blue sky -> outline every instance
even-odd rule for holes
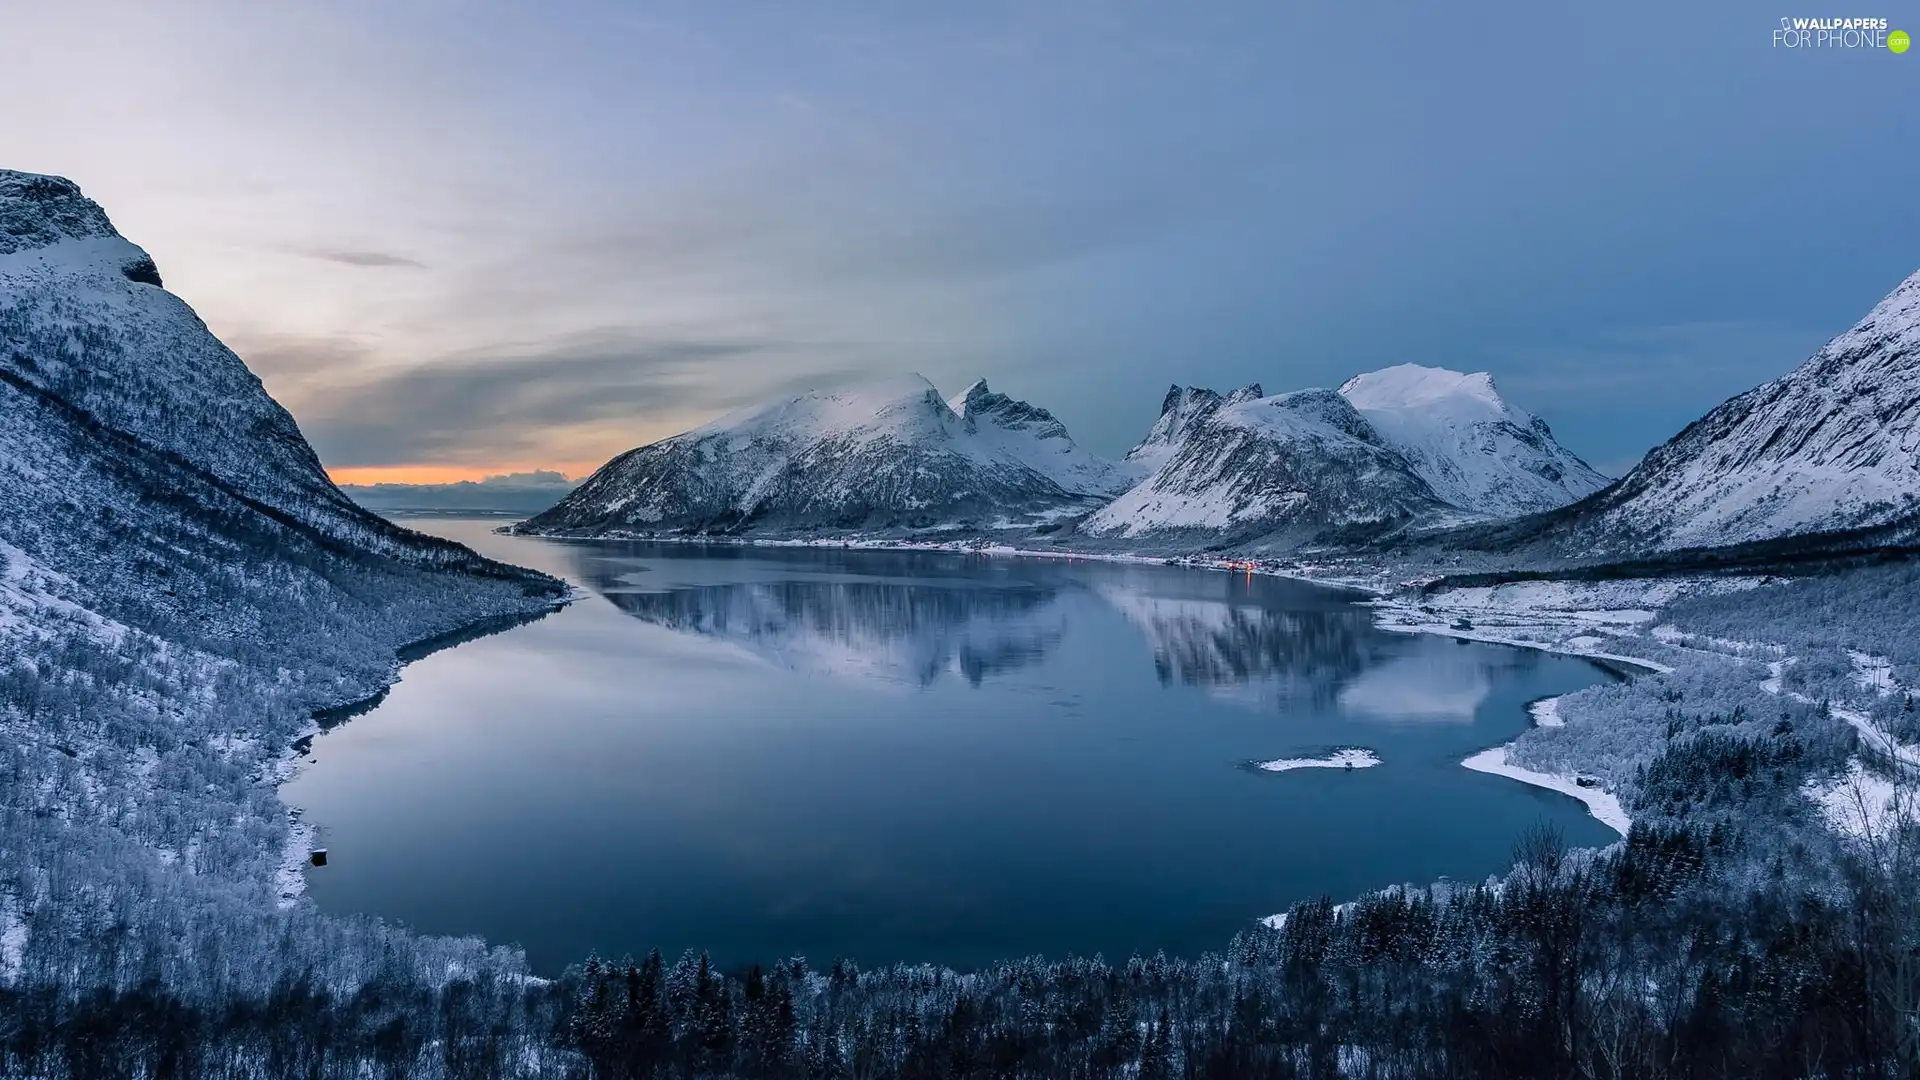
[[[952,392],[976,376],[1054,410],[1095,451],[1120,453],[1145,431],[1169,382],[1294,389],[1405,361],[1492,372],[1509,398],[1548,419],[1567,446],[1615,471],[1725,397],[1788,370],[1920,264],[1920,52],[1774,50],[1779,17],[1835,12],[1734,4],[1377,4],[301,3],[170,8],[78,2],[7,15],[9,37],[45,46],[8,52],[14,83],[60,88],[0,117],[0,165],[71,175],[156,257],[165,277],[292,409],[330,467],[360,478],[587,466],[768,395],[913,370]],[[1912,3],[1854,13],[1920,31]]]

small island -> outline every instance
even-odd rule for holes
[[[1376,766],[1383,762],[1371,749],[1351,747],[1337,750],[1321,757],[1307,758],[1288,758],[1252,763],[1254,767],[1264,771],[1280,772],[1309,768],[1339,768],[1348,770]]]

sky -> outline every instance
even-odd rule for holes
[[[951,393],[977,378],[1051,409],[1089,449],[1117,456],[1146,432],[1169,383],[1301,389],[1403,361],[1492,373],[1507,398],[1547,419],[1566,446],[1613,474],[1723,399],[1792,368],[1920,265],[1920,51],[1776,49],[1779,17],[1837,12],[1739,3],[1090,3],[427,2],[111,3],[14,4],[0,19],[15,104],[0,113],[0,165],[74,178],[294,415],[337,480],[438,481],[549,467],[581,476],[612,455],[769,397],[917,371]],[[1848,12],[1920,31],[1920,0]]]

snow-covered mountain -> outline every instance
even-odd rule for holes
[[[982,380],[948,403],[931,383],[918,375],[851,389],[815,392],[736,412],[693,431],[627,452],[607,463],[558,505],[515,528],[530,534],[679,533],[803,530],[921,528],[966,525],[987,529],[1090,509],[1127,483],[1128,472],[1077,447],[1058,420],[1045,410],[991,391]]]
[[[1544,422],[1502,400],[1488,375],[1404,365],[1354,377],[1336,391],[1307,390],[1267,397],[1257,383],[1223,396],[1199,387],[1170,387],[1157,421],[1126,461],[1148,471],[1146,477],[1080,526],[1085,534],[1109,538],[1278,545],[1360,539],[1408,525],[1436,525],[1472,518],[1503,518],[1562,505],[1605,486],[1606,480],[1556,442]]]
[[[1444,369],[1405,364],[1353,377],[1339,390],[1443,500],[1462,510],[1492,517],[1511,517],[1559,507],[1599,490],[1611,482],[1556,442],[1546,422],[1504,401],[1488,373],[1465,374]]]
[[[1558,555],[1617,557],[1865,529],[1920,531],[1920,272],[1902,282],[1857,323],[1792,372],[1724,403],[1651,452],[1619,484],[1563,510],[1520,522],[1477,539],[1482,546],[1513,547],[1544,541]]]
[[[1168,439],[1153,473],[1086,520],[1080,530],[1093,536],[1132,539],[1148,537],[1214,543],[1265,542],[1293,544],[1378,534],[1414,520],[1446,512],[1448,506],[1354,406],[1333,390],[1312,389],[1271,396],[1220,401],[1212,406],[1194,394],[1195,414],[1175,425],[1178,435]]]
[[[46,437],[51,423],[95,433],[100,443],[86,451],[109,457],[152,456],[182,476],[175,483],[205,484],[291,526],[311,529],[326,540],[420,565],[452,565],[503,570],[457,545],[396,527],[357,506],[333,485],[295,423],[239,358],[219,341],[187,305],[164,288],[152,257],[116,232],[102,209],[65,178],[0,170],[0,388],[16,404],[0,411],[0,443]],[[8,480],[35,489],[58,479],[46,461],[10,454]],[[42,495],[102,504],[101,513],[113,512],[104,493],[55,487]],[[46,518],[26,513],[13,521],[16,528],[37,529]],[[116,460],[120,473],[134,466]]]

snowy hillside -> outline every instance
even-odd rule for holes
[[[1446,504],[1347,400],[1331,390],[1317,389],[1236,401],[1227,399],[1184,422],[1177,441],[1170,440],[1154,473],[1082,523],[1088,535],[1121,538],[1164,537],[1226,542],[1302,543],[1346,536],[1372,535],[1447,510]]]
[[[104,213],[68,180],[0,170],[0,838],[0,925],[9,935],[0,984],[89,992],[146,980],[183,1000],[217,1000],[263,990],[296,971],[333,993],[350,993],[383,956],[404,979],[459,963],[511,973],[518,965],[470,943],[435,944],[356,924],[329,922],[296,900],[300,878],[284,866],[303,846],[276,794],[281,768],[318,708],[371,695],[392,681],[397,648],[484,619],[545,611],[559,595],[559,582],[483,559],[462,546],[400,529],[352,504],[331,485],[291,418],[181,300],[164,290],[152,258],[116,233]],[[207,963],[214,954],[247,957],[240,965]]]
[[[1356,376],[1342,385],[1339,392],[1376,428],[1443,500],[1463,510],[1492,517],[1511,517],[1559,507],[1599,490],[1611,482],[1557,443],[1545,422],[1503,400],[1488,373],[1469,374],[1408,364]]]
[[[75,424],[99,430],[102,437],[129,439],[230,495],[335,539],[415,563],[492,567],[457,545],[397,528],[355,505],[330,482],[291,416],[265,392],[258,378],[214,336],[184,302],[161,287],[158,271],[148,253],[116,234],[103,211],[66,179],[0,170],[0,341],[0,377],[14,393],[37,397]]]
[[[1729,400],[1653,451],[1619,484],[1572,507],[1479,539],[1503,547],[1545,541],[1558,555],[1613,556],[1737,544],[1836,531],[1889,527],[1911,531],[1920,508],[1920,272],[1885,297],[1853,328],[1833,339],[1800,367],[1778,379]]]
[[[676,533],[903,528],[966,525],[987,529],[1089,509],[1126,483],[1125,471],[1081,449],[1047,410],[991,392],[983,380],[949,404],[928,381],[918,375],[846,390],[814,392],[736,412],[693,431],[622,454],[609,462],[558,505],[516,528],[530,534]]]

